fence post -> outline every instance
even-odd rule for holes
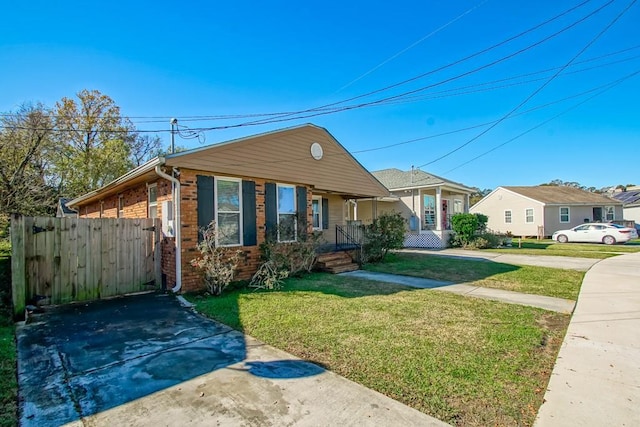
[[[23,315],[26,304],[26,281],[24,235],[25,231],[24,226],[24,217],[19,214],[12,214],[11,221],[11,236],[12,254],[11,258],[12,280],[12,290],[13,312],[14,317]]]
[[[154,228],[153,249],[154,268],[155,284],[155,289],[157,290],[161,289],[162,283],[162,263],[161,240],[161,220],[156,218],[152,224]]]

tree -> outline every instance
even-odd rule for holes
[[[77,95],[78,100],[64,98],[55,105],[55,134],[61,148],[54,161],[54,168],[58,183],[60,193],[65,196],[77,196],[96,189],[112,181],[143,161],[152,152],[156,151],[159,144],[158,138],[138,135],[129,119],[121,116],[120,109],[110,97],[95,90],[82,90]]]
[[[49,160],[52,152],[56,152],[51,129],[52,125],[49,113],[42,104],[25,104],[15,112],[0,117],[0,214],[6,219],[10,213],[14,212],[29,215],[42,215],[51,214],[55,209],[57,198],[57,191],[50,185]]]
[[[142,135],[136,132],[130,137],[131,143],[131,149],[130,160],[134,166],[139,166],[157,155],[161,152],[161,141],[158,136]]]
[[[478,202],[492,191],[491,189],[485,189],[481,190],[480,188],[474,187],[473,188],[474,192],[472,193],[471,193],[469,201],[470,205],[471,206],[475,205]]]

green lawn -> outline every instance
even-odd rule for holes
[[[506,304],[452,294],[325,274],[317,273],[301,279],[287,279],[284,290],[273,292],[235,291],[216,298],[190,296],[199,311],[269,344],[308,360],[318,362],[332,371],[451,424],[470,426],[505,425],[532,425],[569,320],[569,316],[523,306]]]
[[[10,246],[5,242],[0,239],[0,426],[17,426],[17,392],[15,335],[14,328],[11,318],[11,309],[10,288],[11,284],[10,269]]]
[[[396,253],[387,255],[384,263],[365,265],[366,270],[420,277],[459,283],[467,283],[484,287],[501,289],[525,293],[563,298],[574,300],[577,298],[584,274],[584,272],[532,266],[520,266],[481,260],[470,260],[413,253]]]
[[[534,255],[561,256],[591,258],[603,259],[625,253],[640,252],[640,240],[636,239],[623,245],[615,245],[591,244],[574,243],[560,244],[552,240],[542,240],[526,239],[522,240],[522,247],[518,247],[518,240],[514,239],[512,248],[487,249],[482,251],[513,254]]]

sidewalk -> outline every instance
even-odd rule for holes
[[[520,265],[526,265],[583,271],[587,271],[594,265],[601,261],[601,259],[555,256],[535,255],[507,254],[492,252],[477,251],[460,249],[444,249],[440,250],[426,249],[403,249],[398,252],[415,253],[426,255],[441,256],[456,258],[479,260],[489,260],[502,263]]]
[[[509,303],[530,306],[567,314],[572,312],[575,304],[572,300],[529,294],[497,289],[476,286],[463,283],[459,284],[416,277],[392,274],[359,270],[346,273],[341,273],[341,275],[403,285],[418,288],[431,289],[461,294],[468,296],[487,299]]]
[[[538,413],[535,426],[640,426],[640,253],[633,253],[603,260],[588,271],[584,279],[579,297],[545,395],[545,400]]]

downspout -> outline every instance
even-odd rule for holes
[[[180,195],[180,181],[176,178],[163,172],[160,165],[156,165],[155,170],[157,175],[172,182],[172,198],[174,210],[174,228],[175,248],[176,254],[175,256],[176,264],[175,268],[176,272],[176,283],[172,290],[175,293],[179,292],[182,286],[181,251],[181,228],[180,205],[181,196]]]

